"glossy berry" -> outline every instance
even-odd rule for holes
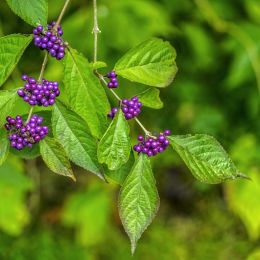
[[[58,86],[58,82],[53,82],[42,79],[41,82],[38,82],[33,78],[26,75],[22,75],[22,79],[27,82],[24,84],[24,88],[18,89],[17,94],[21,97],[22,97],[24,101],[28,103],[32,106],[38,105],[39,106],[46,106],[44,107],[50,106],[54,104],[56,99],[60,94],[60,91]]]
[[[41,140],[48,134],[49,130],[47,126],[41,126],[42,121],[43,123],[43,118],[36,115],[33,115],[27,124],[23,123],[21,116],[16,116],[16,118],[13,118],[9,116],[6,118],[7,124],[6,122],[5,127],[9,133],[9,138],[11,147],[16,148],[14,149],[20,150],[24,149],[26,147],[32,148],[34,144],[38,143]]]
[[[161,153],[167,148],[170,143],[166,136],[170,134],[170,130],[165,130],[164,133],[162,133],[159,135],[155,137],[149,137],[145,139],[143,136],[138,136],[138,139],[139,143],[134,146],[133,149],[138,153],[140,153],[147,154],[149,157],[154,156],[159,153]]]
[[[106,76],[110,79],[110,83],[109,81],[107,85],[109,88],[117,88],[119,84],[118,85],[117,77],[117,73],[116,75],[115,71],[111,71],[113,72],[109,72]]]
[[[141,112],[142,103],[139,101],[138,97],[135,96],[130,99],[123,99],[121,103],[122,103],[121,107],[122,111],[124,114],[126,120],[129,120],[139,115]],[[113,118],[118,110],[116,109],[118,108],[113,108],[109,114],[108,113],[108,117]]]
[[[63,31],[60,25],[58,26],[57,31],[53,29],[56,23],[57,22],[53,22],[47,26],[47,31],[44,31],[44,30],[43,26],[37,26],[37,27],[33,29],[34,39],[34,44],[38,47],[43,50],[47,50],[51,56],[57,58],[55,59],[60,60],[64,58],[65,54],[65,50],[67,46],[65,42],[63,40],[61,36],[63,35]]]

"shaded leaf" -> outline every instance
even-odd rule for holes
[[[8,155],[9,151],[10,143],[8,138],[7,133],[5,129],[0,129],[0,165],[2,165],[5,161]]]
[[[127,162],[130,154],[131,149],[131,145],[129,131],[130,133],[129,125],[120,109],[108,128],[101,140],[98,146],[98,152],[97,150],[98,158],[99,162],[107,164],[110,170],[115,170]]]
[[[171,145],[183,160],[192,173],[196,179],[206,183],[213,184],[220,183],[227,180],[242,177],[247,178],[243,174],[239,173],[237,169],[229,156],[220,144],[212,137],[207,135],[199,134],[194,135],[179,135],[167,137],[171,140]]]
[[[4,91],[0,91],[0,127],[2,127],[6,122],[6,118],[12,111],[17,98],[17,95],[16,90],[12,90],[8,91],[2,90]]]
[[[73,174],[70,163],[62,146],[54,139],[49,137],[45,137],[40,143],[40,150],[42,157],[42,158],[48,167],[54,172],[58,174],[66,176],[71,178],[75,181],[76,180]]]
[[[130,50],[117,62],[115,66],[115,70],[117,74],[131,81],[157,87],[165,87],[169,85],[173,80],[177,72],[177,67],[175,62],[176,54],[175,50],[169,43],[157,38],[153,38],[144,42]]]
[[[82,167],[85,169],[94,173],[100,177],[103,178],[102,170],[97,158],[97,140],[91,135],[85,122],[74,112],[70,110],[64,105],[60,102],[56,102],[56,104],[54,107],[52,121],[53,130],[55,138],[61,143],[65,150],[68,155],[69,159],[77,165]]]
[[[106,116],[110,109],[106,94],[102,86],[99,81],[94,74],[89,63],[85,57],[74,50],[70,49],[65,60],[65,67],[64,78],[65,88],[66,94],[68,98],[70,107],[84,119],[87,123],[92,134],[97,137],[101,137],[105,131],[107,126],[107,116]]]
[[[124,185],[123,184],[126,178],[130,172],[133,166],[135,159],[134,161],[134,157],[133,152],[131,152],[129,158],[127,162],[118,169],[116,170],[111,170],[107,169],[105,173],[105,175],[108,180],[111,180],[116,183],[120,185]]]
[[[13,12],[29,24],[33,25],[31,26],[41,25],[45,26],[47,24],[48,12],[48,1],[46,0],[6,0],[6,1]]]
[[[14,34],[3,37],[0,38],[0,86],[2,85],[9,76],[17,64],[26,48],[30,43],[32,39],[32,37],[30,36],[26,36],[17,34]]]
[[[151,167],[149,158],[145,155],[141,154],[137,159],[130,173],[126,179],[121,189],[119,197],[119,213],[124,227],[131,241],[132,254],[134,253],[136,246],[137,242],[141,236],[144,231],[152,221],[156,214],[159,207],[159,198],[156,186],[156,184]]]

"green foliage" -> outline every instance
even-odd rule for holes
[[[114,68],[119,75],[131,81],[157,87],[165,87],[169,85],[173,80],[177,72],[177,67],[175,62],[176,54],[175,49],[167,42],[165,42],[160,39],[154,38],[155,39],[148,40],[140,44],[129,51],[117,62]]]
[[[130,172],[132,168],[135,161],[134,155],[132,151],[127,162],[118,169],[114,170],[111,170],[107,169],[105,173],[107,179],[112,181],[120,185],[124,185],[123,184],[126,178]]]
[[[260,180],[258,160],[260,159],[260,148],[255,139],[253,135],[245,135],[240,138],[237,141],[233,146],[232,150],[232,154],[234,158],[239,164],[238,164],[241,169],[245,170],[252,180],[251,182],[243,182],[241,181],[233,183],[229,183],[225,185],[225,191],[228,204],[231,210],[240,217],[244,224],[248,232],[249,237],[253,240],[257,240],[260,236],[260,207],[259,203],[260,189]]]
[[[2,127],[6,121],[6,117],[12,112],[14,105],[17,99],[17,94],[16,90],[11,90],[9,91],[0,91],[0,127]]]
[[[45,139],[40,142],[40,152],[43,160],[50,169],[55,173],[69,177],[75,180],[74,174],[73,174],[70,163],[63,148],[61,144],[58,143],[55,139],[48,137],[45,138]]]
[[[103,178],[103,175],[101,167],[98,162],[97,155],[97,140],[91,135],[85,122],[74,112],[68,109],[65,105],[58,101],[54,107],[52,119],[52,125],[55,138],[59,141],[65,150],[70,160],[74,162],[75,164],[84,168],[85,169],[94,173],[101,178]]]
[[[130,130],[128,123],[125,118],[122,111],[121,112],[121,108],[113,120],[102,138],[99,143],[97,153],[99,162],[107,164],[107,165],[110,170],[114,170],[118,169],[128,161],[131,149],[130,134],[129,136]]]
[[[81,245],[89,246],[94,245],[101,242],[105,240],[104,234],[108,231],[109,228],[107,224],[109,220],[110,211],[110,197],[105,193],[101,189],[105,188],[98,185],[92,184],[89,189],[84,191],[73,194],[66,202],[64,209],[63,218],[63,222],[66,226],[71,227],[76,227],[77,233],[77,239]]]
[[[67,54],[65,62],[64,78],[65,90],[69,103],[70,107],[84,119],[87,123],[92,134],[97,137],[101,137],[105,130],[107,125],[107,117],[106,115],[110,108],[105,92],[103,88],[98,79],[94,75],[90,65],[85,57],[74,50],[70,48],[70,50]]]
[[[4,199],[0,204],[0,229],[11,235],[17,236],[22,232],[24,227],[29,221],[29,213],[27,208],[24,203],[26,196],[27,192],[32,189],[32,183],[30,179],[24,175],[24,171],[23,166],[21,161],[12,157],[7,160],[5,164],[0,167],[0,198]]]
[[[134,253],[137,243],[142,234],[152,221],[156,214],[159,207],[159,198],[156,186],[155,180],[150,163],[150,159],[145,155],[141,154],[136,161],[131,171],[127,177],[120,191],[119,200],[119,214],[125,229],[131,241],[131,247],[132,253]]]
[[[150,108],[156,109],[160,109],[163,107],[163,103],[160,98],[160,92],[158,89],[152,88],[150,88],[136,95],[138,96],[140,101],[142,102],[143,106],[152,107]]]
[[[32,0],[6,0],[6,1],[13,12],[23,19],[25,21],[33,26],[40,25],[47,25],[48,9],[48,1],[46,0],[36,0],[38,1]]]
[[[221,145],[212,137],[207,135],[200,135],[185,135],[173,136],[169,137],[172,146],[183,160],[194,176],[194,177],[203,182],[213,184],[219,183],[230,179],[234,179],[239,177],[243,177],[243,175],[239,173],[237,169],[232,161]]]
[[[4,129],[0,129],[0,166],[4,163],[8,155],[9,151],[9,142],[6,131]]]
[[[3,37],[0,38],[0,86],[3,84],[12,72],[15,67],[19,61],[22,55],[26,48],[30,43],[32,39],[32,37],[30,36],[26,36],[17,34],[14,34]]]

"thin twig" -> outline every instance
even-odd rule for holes
[[[70,0],[66,0],[66,1],[60,13],[56,23],[54,27],[52,28],[55,30],[57,30],[58,26],[59,26],[64,15],[69,3],[70,3]],[[38,80],[39,83],[41,81],[47,64],[48,60],[48,54],[46,51],[44,58],[41,69]],[[26,121],[26,125],[28,123],[32,115],[33,111],[34,108],[32,106],[29,111],[28,116]]]
[[[70,0],[66,0],[66,1],[62,9],[55,25],[53,28],[55,30],[57,30],[58,26],[59,26],[64,15],[69,3],[70,3]]]
[[[98,26],[97,9],[97,0],[93,0],[93,20],[94,18],[93,28],[92,32],[94,36],[94,49],[93,62],[95,63],[97,60],[97,50],[98,38],[98,34],[101,33],[101,32]]]

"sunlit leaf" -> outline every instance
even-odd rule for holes
[[[149,88],[143,92],[138,94],[137,95],[144,106],[153,108],[154,109],[159,109],[163,107],[163,103],[160,98],[159,93],[160,95],[160,91],[157,89],[153,88]]]
[[[50,169],[51,170],[56,173],[62,175],[69,177],[75,180],[75,178],[72,171],[70,163],[66,155],[64,148],[54,139],[49,137],[45,137],[40,143],[40,150],[42,158],[46,164]]]
[[[124,227],[131,241],[132,254],[134,253],[137,243],[140,238],[142,234],[148,226],[152,221],[156,214],[159,207],[159,198],[156,186],[156,184],[151,167],[149,158],[145,155],[141,154],[136,161],[130,173],[126,179],[121,189],[119,197],[119,213]]]
[[[6,1],[14,13],[20,17],[29,24],[33,26],[40,25],[45,25],[47,24],[48,10],[48,1],[46,0],[6,0]]]
[[[130,50],[116,63],[115,67],[115,71],[121,76],[131,81],[137,82],[148,85],[158,87],[165,87],[169,85],[173,80],[177,72],[177,67],[175,62],[176,54],[175,50],[169,43],[157,38],[153,38],[144,42]]]
[[[99,162],[107,164],[110,170],[115,170],[127,162],[130,154],[131,149],[130,134],[129,136],[130,131],[128,123],[125,118],[121,110],[121,108],[108,128],[101,140],[98,146],[98,156]]]
[[[5,161],[8,155],[9,151],[9,140],[7,135],[7,131],[6,133],[5,129],[0,129],[0,165],[2,165]]]
[[[26,36],[17,34],[14,34],[6,36],[0,38],[0,86],[2,85],[9,76],[17,64],[26,48],[30,43],[32,39],[32,37],[30,36]]]
[[[203,182],[213,184],[220,183],[224,181],[241,177],[246,177],[238,171],[231,159],[223,148],[213,137],[206,135],[200,134],[195,135],[178,135],[169,137],[172,146],[179,155],[183,160],[195,178]]]
[[[68,51],[67,57],[65,61],[65,69],[64,76],[65,90],[69,103],[70,107],[84,119],[87,123],[92,134],[97,137],[101,137],[105,130],[107,126],[107,116],[106,116],[110,109],[106,94],[102,86],[99,81],[94,74],[89,63],[86,58],[71,48],[69,53]]]
[[[52,120],[53,120],[52,126],[55,138],[61,143],[65,150],[68,155],[69,159],[79,166],[83,167],[85,169],[94,173],[100,177],[103,178],[102,170],[97,158],[97,140],[91,135],[85,122],[74,112],[70,110],[64,105],[58,101],[54,107]]]

